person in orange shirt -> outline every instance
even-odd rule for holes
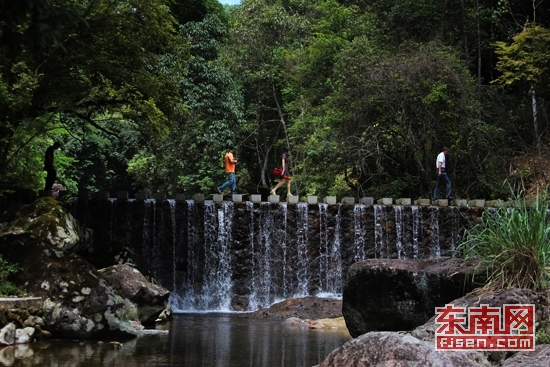
[[[227,187],[231,185],[231,194],[236,194],[236,185],[235,168],[238,160],[234,158],[235,148],[233,147],[229,147],[227,152],[225,155],[225,171],[228,176],[228,180],[220,186],[216,187],[219,194],[222,194],[222,191]]]

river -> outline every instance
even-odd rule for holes
[[[351,339],[346,329],[312,329],[298,325],[288,325],[279,320],[244,318],[242,314],[204,313],[202,314],[176,314],[170,323],[158,328],[168,330],[168,333],[153,335],[143,335],[131,340],[119,340],[120,344],[114,344],[106,340],[101,342],[94,340],[52,340],[23,345],[5,347],[0,350],[0,365],[8,366],[105,367],[141,367],[162,366],[217,367],[309,367],[317,365],[332,351]]]

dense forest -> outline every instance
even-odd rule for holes
[[[43,189],[46,174],[43,167],[45,149],[57,141],[62,144],[55,157],[59,183],[72,192],[100,189],[178,193],[212,193],[226,179],[222,160],[228,146],[236,146],[238,192],[251,194],[275,184],[272,169],[280,163],[281,149],[290,145],[293,192],[299,195],[317,195],[430,198],[435,182],[435,158],[443,146],[450,147],[447,163],[455,198],[503,198],[509,191],[502,183],[509,182],[516,188],[537,175],[547,180],[550,67],[550,1],[538,0],[242,0],[241,5],[231,7],[209,0],[0,0],[0,194],[18,188]],[[534,165],[515,167],[514,157],[531,156]]]

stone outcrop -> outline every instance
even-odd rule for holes
[[[42,297],[45,327],[56,337],[82,338],[112,336],[130,336],[135,335],[135,331],[129,322],[138,318],[137,306],[121,296],[103,279],[101,274],[91,265],[78,255],[53,248],[49,246],[32,245],[28,244],[20,247],[18,252],[24,255],[20,257],[12,256],[7,257],[10,261],[19,263],[23,270],[16,277],[19,284],[25,284],[27,291],[34,295]]]
[[[513,288],[493,294],[479,295],[470,293],[460,298],[453,300],[447,303],[468,307],[476,307],[482,304],[486,304],[492,307],[501,307],[505,304],[535,304],[535,319],[539,321],[550,319],[550,313],[548,307],[544,305],[545,301],[540,294],[528,289],[523,289]],[[410,332],[412,335],[422,340],[427,341],[434,342],[435,338],[435,316],[433,316],[424,324],[419,326]]]
[[[550,345],[537,345],[535,351],[513,353],[493,351],[482,352],[468,351],[436,351],[434,343],[435,337],[435,315],[429,321],[409,332],[376,331],[363,334],[330,353],[318,367],[371,366],[416,367],[490,366],[513,367],[523,366],[536,367],[546,367],[550,365]],[[550,317],[548,292],[537,293],[527,289],[509,289],[493,294],[482,295],[471,293],[448,302],[457,306],[474,307],[483,304],[496,307],[500,307],[505,304],[535,304],[535,318],[539,326],[543,324],[548,324]]]
[[[370,331],[389,331],[410,330],[426,322],[434,313],[435,307],[443,305],[463,295],[472,289],[472,285],[466,285],[474,268],[474,263],[463,264],[461,259],[451,258],[433,258],[412,260],[372,259],[359,262],[352,265],[348,271],[344,287],[342,312],[351,335],[355,337]]]
[[[45,329],[45,323],[43,319],[42,300],[39,298],[0,298],[0,345],[10,345],[27,343],[39,339],[47,339],[51,337],[51,333]]]
[[[84,250],[89,242],[88,232],[82,229],[61,204],[51,198],[42,198],[27,207],[23,207],[11,222],[3,224],[0,229],[0,252],[7,261],[18,264],[22,270],[15,275],[14,282],[25,287],[28,292],[43,299],[42,310],[43,329],[48,331],[55,337],[84,338],[117,337],[133,337],[138,333],[132,322],[139,321],[141,316],[147,319],[158,316],[166,306],[167,291],[146,282],[141,282],[141,297],[134,295],[132,299],[126,297],[132,292],[121,295],[120,291],[129,289],[120,286],[116,289],[110,285],[96,268],[75,252]],[[152,307],[148,307],[147,302],[148,298],[151,302]],[[163,295],[158,297],[151,297],[155,293]],[[139,305],[133,301],[139,300]]]
[[[505,360],[501,367],[523,367],[527,366],[532,367],[545,367],[550,366],[550,345],[545,344],[543,345],[536,345],[535,351],[525,352],[521,352],[517,353],[510,358]]]
[[[21,206],[17,212],[5,216],[0,223],[0,238],[17,236],[23,242],[38,242],[43,245],[53,246],[57,249],[79,253],[84,251],[91,246],[92,240],[92,230],[82,227],[79,223],[67,209],[53,198],[49,197],[45,197],[35,201],[33,204]]]
[[[134,303],[137,307],[138,319],[143,324],[154,324],[160,315],[168,306],[169,291],[164,288],[149,282],[137,269],[125,264],[113,266],[100,270],[100,272],[109,285],[123,297]]]
[[[294,318],[307,319],[337,318],[342,316],[342,301],[337,299],[329,298],[307,297],[299,298],[290,299],[280,302],[274,304],[268,308],[261,309],[249,314],[245,314],[247,318],[251,316],[259,318],[280,319]]]
[[[408,334],[393,332],[370,332],[348,342],[339,348],[330,353],[318,367],[346,367],[350,366],[361,367],[383,366],[402,367],[460,367],[467,366],[472,367],[491,366],[483,354],[478,352],[445,352],[435,351],[434,344],[420,340]]]
[[[149,268],[142,259],[140,255],[136,254],[133,248],[129,245],[125,243],[117,241],[111,241],[105,246],[103,246],[103,250],[95,250],[91,248],[82,255],[93,265],[98,269],[103,269],[115,265],[126,264],[136,269],[150,282],[154,280],[154,278]]]

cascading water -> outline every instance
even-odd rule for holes
[[[319,242],[319,289],[324,289],[328,288],[328,275],[330,267],[330,263],[328,262],[332,260],[332,251],[329,250],[328,235],[327,212],[328,204],[319,204],[319,221],[320,225]]]
[[[338,208],[332,241],[329,241],[328,212],[327,214],[328,204],[319,204],[320,236],[320,252],[322,256],[319,268],[319,283],[320,294],[339,297],[342,293],[342,261],[340,235],[341,220],[340,211],[340,205]]]
[[[394,206],[395,214],[396,241],[397,257],[399,259],[403,259],[407,257],[404,255],[403,236],[403,206]]]
[[[254,310],[269,306],[273,302],[271,280],[272,282],[272,271],[271,267],[272,261],[272,247],[271,234],[275,227],[274,214],[269,210],[270,206],[269,203],[261,203],[259,214],[259,236],[256,236],[256,231],[254,227],[255,219],[254,206],[252,202],[247,202],[247,207],[250,217],[250,225],[249,234],[252,257],[252,267],[251,274],[252,282],[248,310]],[[257,237],[260,241],[255,241]]]
[[[355,262],[364,260],[366,258],[365,253],[365,236],[366,232],[365,223],[363,219],[366,210],[365,205],[356,205],[353,212],[354,218],[354,242],[353,253]]]
[[[412,242],[412,247],[413,251],[412,256],[413,259],[417,259],[419,256],[419,236],[422,231],[422,225],[421,227],[422,219],[422,206],[411,206],[412,216],[412,229],[413,233]]]
[[[430,250],[430,257],[433,258],[440,257],[441,255],[439,237],[439,207],[434,207],[430,214],[430,227],[431,229],[430,240],[431,245]]]
[[[266,307],[279,300],[308,295],[341,295],[346,269],[355,262],[371,258],[423,258],[454,255],[466,220],[463,212],[470,209],[410,206],[323,204],[252,203],[175,201],[157,201],[148,199],[119,202],[115,200],[84,200],[75,204],[72,209],[76,218],[94,230],[94,245],[100,251],[106,250],[110,241],[128,242],[143,259],[159,283],[172,292],[171,303],[174,311],[225,311],[234,310],[251,311]]]
[[[385,206],[379,205],[374,205],[375,229],[375,257],[380,258],[384,258],[388,257],[389,250],[386,238],[387,237],[385,228],[386,224],[386,211]]]
[[[308,250],[308,232],[309,228],[308,217],[308,206],[304,203],[299,203],[296,208],[297,214],[297,252],[298,252],[296,273],[297,279],[297,289],[295,295],[299,297],[307,296],[309,294],[308,289],[308,271],[309,261],[307,252]]]

